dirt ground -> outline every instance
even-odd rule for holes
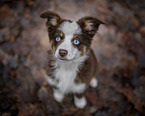
[[[145,115],[145,0],[69,0],[25,0],[21,1],[15,0],[0,0],[0,115],[3,116],[73,116],[141,116]],[[63,103],[60,104],[55,102],[53,98],[51,89],[45,80],[44,76],[46,67],[46,58],[49,47],[47,30],[45,26],[46,20],[40,18],[40,13],[47,9],[57,13],[64,18],[77,20],[84,16],[93,16],[106,23],[106,25],[101,25],[93,40],[92,46],[98,60],[99,66],[97,77],[99,83],[96,89],[91,88],[87,91],[86,95],[88,102],[87,107],[83,110],[78,110],[73,103],[72,95],[67,96]]]

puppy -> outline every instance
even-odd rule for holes
[[[85,92],[89,86],[94,87],[98,86],[97,85],[97,78],[96,80],[95,75],[97,68],[97,61],[95,56],[91,48],[90,48],[92,40],[93,37],[98,29],[99,25],[104,23],[93,17],[84,17],[77,21],[71,20],[62,19],[58,14],[48,11],[44,11],[40,16],[42,18],[46,18],[47,20],[46,25],[48,29],[50,43],[52,50],[50,50],[48,56],[47,73],[46,78],[50,86],[52,86],[53,90],[53,95],[54,97],[57,102],[61,102],[66,94],[71,93],[74,95],[74,103],[76,107],[82,109],[87,105],[87,101],[85,97]]]

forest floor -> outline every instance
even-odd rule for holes
[[[114,0],[60,0],[36,0],[38,1],[30,0],[21,1],[13,0],[1,0],[0,3],[0,115],[5,116],[43,116],[47,115],[54,116],[124,116],[140,116],[145,115],[145,1],[143,0],[121,0],[116,1]],[[46,58],[49,47],[47,28],[45,26],[46,20],[40,18],[41,12],[47,9],[56,12],[63,18],[79,20],[78,19],[84,16],[93,16],[106,23],[106,25],[101,25],[95,37],[94,36],[92,47],[98,60],[99,68],[97,76],[98,82],[98,87],[95,89],[91,88],[87,91],[86,95],[88,102],[87,106],[83,111],[74,107],[72,96],[68,95],[62,104],[58,104],[53,98],[51,89],[45,80],[44,75],[46,72]]]

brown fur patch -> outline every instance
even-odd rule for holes
[[[87,47],[85,46],[84,45],[82,55],[83,57],[86,53],[86,51]]]
[[[40,17],[43,18],[47,18],[47,25],[51,25],[56,26],[59,22],[61,19],[59,15],[50,11],[45,11],[41,13]]]
[[[83,17],[85,18],[81,18],[78,22],[78,23],[81,27],[83,31],[83,33],[86,33],[92,38],[98,29],[98,28],[100,24],[105,24],[96,18],[92,17]]]
[[[87,60],[85,61],[83,65],[80,69],[80,72],[78,74],[78,79],[77,77],[78,83],[80,81],[87,84],[88,87],[90,82],[90,81],[92,78],[93,77],[96,75],[97,69],[97,64],[98,66],[97,61],[97,60],[94,54],[93,50],[90,50],[89,52],[89,56]]]

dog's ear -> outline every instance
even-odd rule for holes
[[[45,11],[41,13],[40,17],[43,18],[47,18],[47,24],[46,22],[47,26],[56,26],[59,22],[61,19],[59,15],[50,11]]]
[[[104,24],[104,23],[100,21],[96,18],[92,17],[85,17],[80,19],[79,18],[78,23],[81,27],[83,32],[88,34],[91,38],[94,36],[97,31],[100,24]]]

